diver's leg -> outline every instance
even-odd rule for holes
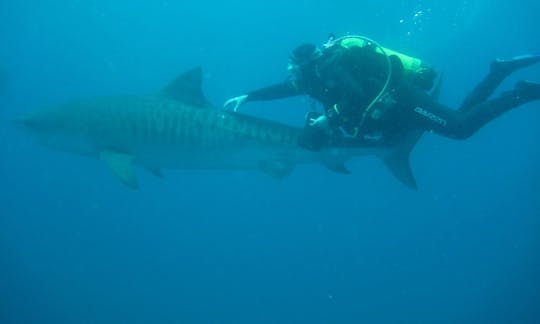
[[[533,83],[525,81],[518,82],[513,90],[505,92],[496,98],[487,101],[474,106],[464,113],[464,114],[460,129],[461,133],[454,134],[458,138],[466,138],[472,135],[485,125],[499,116],[508,111],[519,106],[536,100],[540,100],[540,84]]]
[[[444,136],[456,139],[466,139],[472,135],[489,122],[508,111],[523,104],[540,99],[540,84],[525,81],[521,81],[516,84],[515,89],[503,93],[498,97],[473,106],[467,111],[455,110],[444,106],[433,101],[420,100],[421,105],[414,108],[414,114],[411,115],[416,123],[415,127],[433,131]]]
[[[517,70],[534,64],[540,61],[540,54],[534,55],[525,55],[514,57],[508,60],[502,60],[498,59],[491,63],[490,70],[488,74],[473,90],[465,99],[458,110],[465,112],[469,111],[473,107],[487,100],[494,91],[501,83],[504,79]]]

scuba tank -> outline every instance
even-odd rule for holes
[[[435,69],[420,59],[383,47],[376,42],[366,37],[357,35],[345,36],[334,39],[331,34],[329,41],[323,46],[326,48],[337,45],[347,49],[355,47],[365,47],[367,46],[374,47],[374,51],[387,57],[394,56],[398,58],[403,68],[403,77],[405,81],[410,83],[425,90],[430,90],[433,86],[437,77],[437,73]]]
[[[391,57],[399,60],[403,68],[402,75],[402,80],[427,91],[433,87],[437,74],[435,70],[420,59],[406,55],[390,49],[385,48],[376,42],[366,37],[357,35],[353,35],[336,38],[331,34],[328,41],[324,46],[325,50],[335,46],[339,46],[346,49],[357,47],[373,47],[374,51],[384,56],[387,68],[386,79],[381,89],[364,111],[357,127],[355,127],[353,132],[352,137],[357,137],[361,131],[368,116],[376,117],[378,111],[374,111],[376,105],[385,101],[389,94],[388,89],[392,76],[392,66]]]

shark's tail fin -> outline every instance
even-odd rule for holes
[[[441,89],[443,81],[444,75],[443,73],[440,73],[440,75],[436,82],[434,87],[433,88],[430,93],[430,95],[434,100],[438,100],[440,96]]]
[[[411,151],[421,137],[423,133],[422,131],[418,131],[409,135],[393,150],[383,158],[385,164],[396,178],[405,185],[413,190],[417,190],[417,184],[409,162],[409,156]]]
[[[417,183],[411,168],[409,160],[410,153],[422,135],[424,131],[418,131],[410,134],[388,155],[383,158],[384,163],[390,170],[395,177],[408,187],[414,190],[417,190]],[[440,95],[443,78],[442,72],[431,92],[430,95],[434,100],[438,99]]]

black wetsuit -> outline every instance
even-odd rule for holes
[[[473,91],[465,100],[459,109],[452,109],[439,103],[424,90],[402,79],[402,70],[398,57],[392,57],[393,76],[387,91],[387,99],[384,104],[376,104],[364,120],[357,139],[369,143],[392,144],[413,130],[432,131],[444,136],[456,139],[465,139],[469,137],[490,121],[511,109],[529,101],[540,99],[540,96],[532,98],[516,89],[503,93],[497,98],[487,100],[494,90],[508,74],[492,71]],[[349,133],[358,125],[364,113],[365,109],[382,88],[386,79],[386,59],[372,50],[366,49],[350,50],[340,49],[333,51],[327,51],[316,63],[304,70],[298,78],[248,93],[248,100],[270,100],[306,94],[321,102],[335,127],[340,127]],[[340,111],[338,118],[333,112],[336,103]]]

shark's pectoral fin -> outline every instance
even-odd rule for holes
[[[145,168],[153,175],[158,178],[163,179],[164,177],[162,170],[158,167],[154,167],[146,166]]]
[[[330,161],[326,161],[323,163],[326,167],[326,168],[334,172],[341,174],[351,174],[351,171],[347,169],[347,168],[344,163],[345,162]]]
[[[397,179],[408,187],[414,190],[417,190],[417,184],[409,162],[409,156],[412,149],[416,144],[422,135],[423,131],[418,131],[410,135],[387,156],[383,158],[385,164]]]
[[[126,154],[113,151],[102,151],[100,154],[100,159],[104,161],[116,176],[120,179],[122,183],[133,189],[135,189],[139,186],[136,178],[133,172],[132,165],[133,156]]]
[[[281,160],[260,160],[259,163],[259,167],[261,171],[270,176],[277,179],[281,179],[291,174],[294,168],[293,164],[287,161]]]
[[[442,73],[441,73],[436,82],[434,87],[433,88],[430,93],[430,95],[434,100],[438,100],[441,92],[441,89],[443,81],[444,74]]]

